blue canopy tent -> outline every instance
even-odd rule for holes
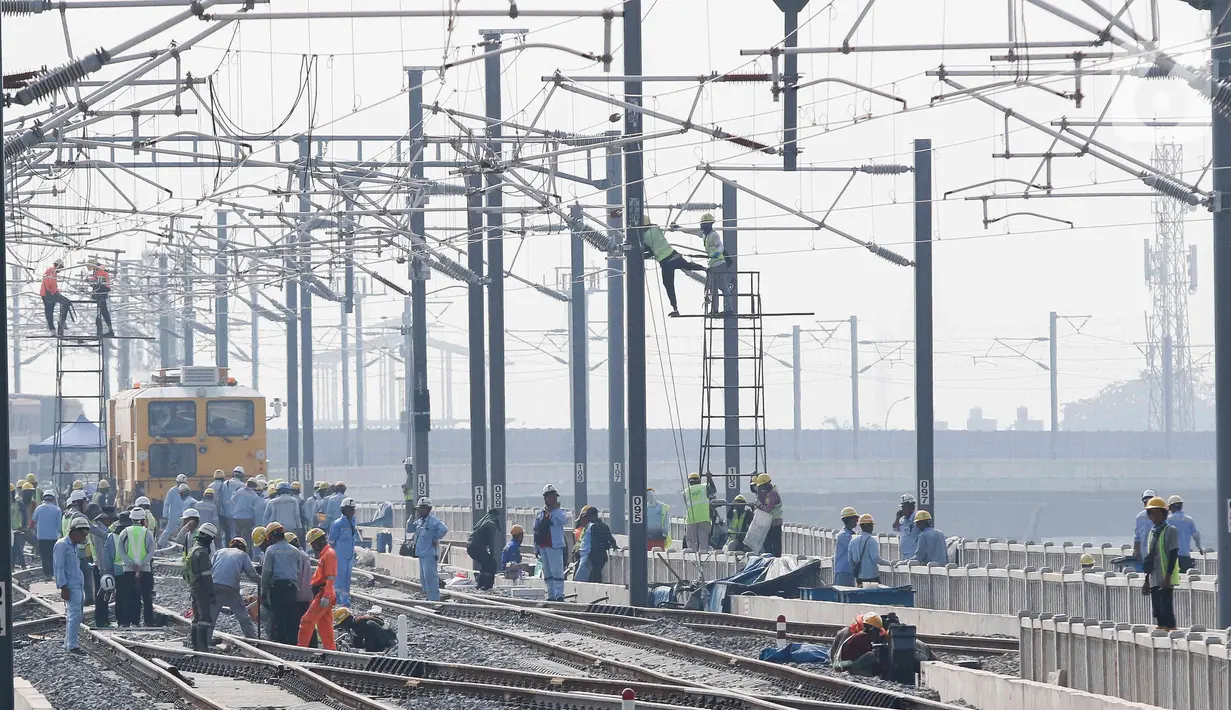
[[[100,452],[106,450],[106,442],[105,437],[101,429],[81,414],[76,421],[62,426],[59,433],[58,449],[62,452],[77,453]],[[41,442],[29,445],[29,453],[33,455],[54,453],[57,447],[57,438],[54,434]]]

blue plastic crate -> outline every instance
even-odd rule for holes
[[[839,602],[839,591],[832,587],[802,587],[799,589],[800,599],[814,601]]]
[[[911,585],[889,588],[885,587],[835,590],[837,598],[835,601],[851,604],[861,604],[910,607],[914,607],[914,591]]]

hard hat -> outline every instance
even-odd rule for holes
[[[23,491],[28,490],[35,490],[35,485],[28,481],[23,484],[22,489]]]
[[[184,510],[181,516],[181,520],[195,519],[199,520],[200,516],[199,511],[194,508],[189,508]]]
[[[212,497],[216,495],[216,494],[213,488],[206,488],[203,492],[203,496]]]
[[[733,500],[733,503],[747,504],[747,501],[744,495],[738,493]]]
[[[69,530],[90,530],[90,524],[87,518],[78,515],[71,520]]]
[[[182,483],[178,486],[178,490],[181,494],[185,494],[190,492],[190,487],[186,484]]]
[[[912,503],[916,503],[915,497],[911,494],[903,494],[901,497],[901,503],[904,504]]]
[[[277,493],[278,488],[277,484],[271,482],[267,486],[265,491],[269,494],[273,494]]]
[[[1180,495],[1172,495],[1167,501],[1168,506],[1185,503],[1184,502]]]
[[[927,521],[932,521],[932,516],[928,511],[924,510],[920,510],[915,513],[913,518],[914,522]]]
[[[342,500],[340,507],[343,508],[355,508],[356,504],[353,498],[347,497]]]
[[[514,524],[510,531],[510,535],[524,534],[524,528],[520,525]]]
[[[344,481],[337,481],[334,485],[336,488],[345,489],[346,485]]]
[[[546,496],[550,494],[554,494],[558,495],[558,492],[554,485],[548,484],[542,489],[542,495]]]
[[[285,528],[281,523],[274,521],[265,526],[265,531],[268,537],[280,532],[285,533]]]
[[[218,529],[211,523],[207,523],[197,528],[197,536],[206,536],[212,539],[218,537]]]
[[[699,222],[702,223],[710,222],[711,223],[715,221],[714,214],[707,212],[700,217]]]
[[[280,485],[284,482],[284,481],[285,480],[280,477],[273,479],[272,483]]]
[[[1156,497],[1156,492],[1152,489],[1146,489],[1142,494],[1143,501]]]
[[[232,475],[235,476],[241,476],[241,477],[245,475],[245,469],[241,466],[235,466],[232,470]]]
[[[873,524],[876,522],[871,514],[862,514],[859,518],[858,522],[860,525]]]
[[[50,498],[54,499],[56,496],[54,492],[50,490],[45,490],[42,496],[44,498]]]
[[[579,512],[578,517],[581,518],[587,515],[590,510],[591,510],[591,506],[587,504],[582,507]]]
[[[100,581],[101,587],[104,592],[114,591],[115,587],[115,578],[111,575],[103,575]]]
[[[79,479],[73,481],[72,486],[71,485],[72,490],[84,490],[84,482]]]
[[[333,611],[333,623],[335,626],[339,625],[352,616],[351,610],[344,606],[338,606]]]
[[[319,528],[312,528],[306,535],[306,539],[309,545],[313,544],[317,541],[325,537],[325,532]]]
[[[754,478],[753,483],[758,486],[768,484],[772,482],[769,474],[765,473],[761,473]]]
[[[297,535],[293,532],[285,532],[285,540],[289,543],[293,545],[298,545],[298,539]]]
[[[220,469],[216,469],[213,473],[213,477],[216,481],[224,478],[224,472]]]
[[[83,501],[87,498],[83,490],[73,490],[68,497],[67,501],[69,504],[73,503],[77,501]]]
[[[884,630],[884,624],[882,618],[876,614],[868,614],[863,616],[863,624],[866,626],[872,626],[882,630]]]
[[[1094,557],[1090,554],[1086,553],[1086,554],[1081,555],[1079,562],[1082,566],[1092,566],[1096,563]]]
[[[1146,502],[1145,509],[1148,510],[1157,509],[1162,510],[1166,510],[1167,506],[1165,502],[1162,498],[1156,496],[1151,498]]]
[[[138,507],[130,510],[130,519],[133,521],[144,521],[146,518],[146,511],[142,508]]]
[[[254,478],[249,478],[246,482],[246,487],[254,489],[258,487],[258,482]]]
[[[242,550],[246,552],[247,550],[247,542],[241,537],[235,537],[228,543],[228,547]]]
[[[327,490],[330,486],[329,482],[323,481],[318,481],[315,486],[315,490]]]
[[[110,486],[108,479],[103,479],[99,481],[97,488],[102,489],[108,489]]]
[[[701,477],[699,473],[695,472],[690,472],[686,478],[690,481],[700,481]]]
[[[281,483],[276,486],[276,492],[280,494],[284,494],[288,493],[292,490],[290,485],[286,483]]]
[[[37,481],[37,476],[33,473],[28,473],[24,479],[32,483]]]
[[[187,476],[184,474],[180,474],[176,476],[176,484],[184,484],[187,480]]]
[[[298,481],[295,481],[290,484],[291,489],[297,491],[302,490],[302,483]]]
[[[150,506],[151,502],[149,498],[145,496],[140,496],[135,500],[134,505],[139,506]]]
[[[852,507],[846,507],[842,509],[840,514],[840,518],[855,517],[859,515],[856,510]]]
[[[416,504],[416,507],[425,507],[429,508],[433,507],[433,503],[429,497],[424,496],[419,498]]]
[[[253,529],[252,536],[253,544],[258,546],[264,543],[267,539],[267,532],[265,526],[258,526]]]

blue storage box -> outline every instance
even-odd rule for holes
[[[839,602],[839,591],[832,587],[802,587],[799,589],[800,599],[814,601]]]
[[[859,604],[912,607],[914,606],[914,591],[911,585],[896,587],[864,588],[835,590],[837,594],[837,601],[850,604]]]

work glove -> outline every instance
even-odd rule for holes
[[[318,603],[320,608],[324,609],[330,607],[330,601],[328,598],[321,596]]]

